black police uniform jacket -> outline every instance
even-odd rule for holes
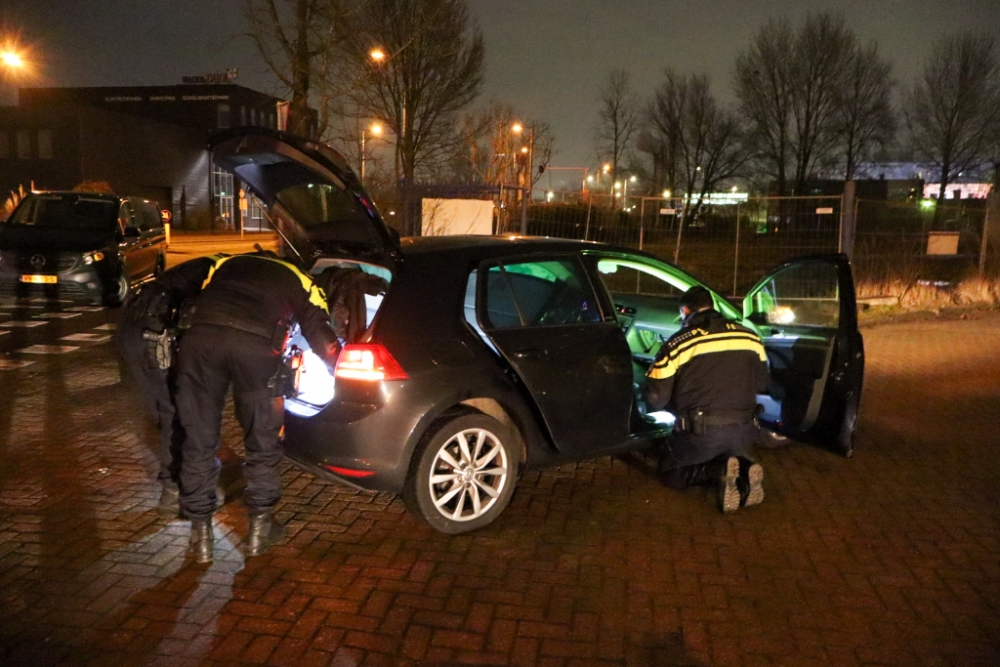
[[[262,254],[249,254],[217,258],[207,274],[192,320],[194,325],[206,324],[225,326],[260,335],[271,340],[276,350],[280,349],[289,328],[296,322],[313,351],[332,367],[339,352],[340,344],[330,324],[326,295],[309,276],[290,263]]]
[[[707,414],[744,415],[749,420],[755,412],[756,394],[768,391],[769,379],[765,350],[759,336],[750,329],[727,319],[717,311],[709,309],[694,313],[687,318],[683,327],[662,346],[648,372],[645,394],[648,407],[655,410],[667,408],[677,417],[686,417],[699,408]]]

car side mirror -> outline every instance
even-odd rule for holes
[[[138,238],[140,235],[140,231],[137,227],[131,226],[127,226],[124,230],[124,237],[129,238]]]

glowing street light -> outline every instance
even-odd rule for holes
[[[22,69],[25,65],[23,58],[16,52],[10,50],[6,50],[0,53],[0,58],[5,66],[11,69]]]
[[[378,123],[373,123],[368,129],[363,128],[361,132],[361,143],[360,166],[360,180],[362,185],[364,185],[365,177],[366,151],[365,145],[366,143],[366,134],[375,137],[382,135],[382,126]]]
[[[527,235],[527,210],[528,202],[531,196],[533,171],[534,127],[528,127],[528,145],[521,148],[521,153],[526,156],[527,172],[525,183],[526,190],[523,193],[522,206],[521,235]],[[525,128],[521,122],[515,122],[511,127],[512,132],[516,134],[522,134]]]

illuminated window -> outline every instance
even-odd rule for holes
[[[38,131],[38,157],[42,159],[50,159],[53,157],[52,144],[52,131],[45,129]]]

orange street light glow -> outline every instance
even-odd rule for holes
[[[24,62],[20,55],[11,51],[4,51],[0,56],[0,58],[6,66],[14,68],[20,68],[24,66]]]
[[[384,51],[380,49],[376,48],[370,51],[370,56],[373,61],[377,62],[381,62],[386,59],[386,55]]]

